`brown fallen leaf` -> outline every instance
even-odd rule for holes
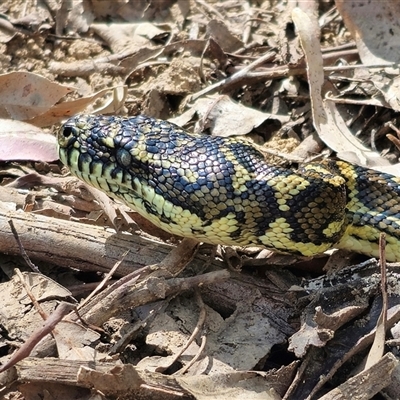
[[[67,94],[74,90],[70,87],[64,86],[52,81],[37,74],[26,72],[12,72],[0,76],[0,118],[10,118],[20,120],[28,120],[37,116],[45,112]]]
[[[215,95],[196,100],[193,106],[187,111],[178,117],[169,120],[181,126],[183,126],[193,118],[196,114],[206,121],[205,127],[211,129],[212,135],[225,137],[232,136],[243,135],[247,134],[267,120],[276,120],[282,123],[289,121],[289,117],[281,115],[274,115],[251,108],[235,102],[225,95]]]
[[[7,119],[0,119],[0,161],[26,160],[48,162],[54,161],[58,159],[58,155],[55,136],[45,133],[44,134],[43,130],[35,126],[24,122]]]
[[[335,0],[336,7],[341,15],[347,28],[351,33],[356,42],[360,57],[364,64],[400,63],[400,47],[399,43],[400,29],[400,10],[398,0],[373,1],[367,0],[350,1],[346,0]]]
[[[335,104],[328,100],[322,98],[326,89],[324,83],[323,60],[319,40],[317,40],[319,29],[317,19],[306,14],[298,8],[293,10],[292,17],[298,31],[303,49],[306,57],[308,78],[309,82],[314,126],[323,142],[330,148],[336,152],[339,158],[352,163],[363,166],[394,174],[399,174],[399,165],[390,165],[388,160],[382,157],[377,153],[363,145],[352,133],[348,128],[344,120],[338,111]]]
[[[379,242],[381,255],[380,258],[381,280],[382,304],[382,309],[379,317],[377,322],[375,336],[374,341],[371,347],[370,351],[366,360],[364,370],[371,368],[374,364],[378,363],[383,356],[384,352],[387,326],[388,297],[387,272],[387,267],[385,257],[386,235],[383,233],[381,233]]]
[[[228,28],[226,24],[221,20],[213,19],[208,23],[207,28],[207,32],[210,37],[214,39],[214,41],[218,43],[225,52],[230,52],[232,53],[239,50],[239,49],[244,47],[244,43],[231,33]]]
[[[43,326],[34,332],[30,338],[18,349],[8,361],[0,367],[0,373],[10,368],[18,362],[24,358],[28,357],[33,349],[39,341],[52,331],[61,320],[65,316],[71,311],[72,311],[75,305],[69,303],[63,302],[46,320]]]
[[[148,22],[134,23],[128,23],[124,24],[119,22],[120,23],[95,23],[91,25],[91,29],[97,34],[105,40],[114,52],[117,52],[128,49],[133,49],[138,50],[144,46],[150,45],[152,40],[158,36],[168,34],[168,32],[159,28],[153,24]]]
[[[84,110],[95,102],[104,97],[97,109],[91,112],[116,113],[122,107],[125,101],[127,93],[127,89],[126,86],[115,86],[117,87],[103,89],[89,96],[80,98],[76,100],[62,102],[51,107],[42,114],[30,120],[29,122],[37,126],[49,126],[60,122],[73,115],[83,111]]]

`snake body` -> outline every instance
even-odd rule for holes
[[[87,183],[122,201],[159,227],[170,233],[213,244],[249,246],[253,245],[265,247],[280,252],[311,256],[321,253],[333,247],[348,249],[371,256],[379,257],[379,238],[381,231],[387,234],[386,258],[390,261],[400,261],[400,178],[340,161],[328,160],[303,166],[296,170],[268,164],[256,146],[246,139],[192,135],[172,123],[141,115],[133,117],[78,115],[69,119],[62,127],[58,135],[60,160],[70,169],[71,173]]]

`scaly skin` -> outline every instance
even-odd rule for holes
[[[130,117],[78,115],[65,122],[58,135],[60,159],[78,178],[120,200],[165,231],[185,237],[190,237],[213,244],[262,246],[281,252],[313,256],[333,247],[344,248],[377,257],[379,253],[379,234],[384,231],[387,236],[387,261],[400,261],[400,178],[338,161],[329,160],[311,164],[296,170],[268,164],[255,145],[244,139],[190,135],[176,125],[144,116]]]

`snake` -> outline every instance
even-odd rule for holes
[[[329,158],[293,167],[288,167],[267,162],[259,146],[248,139],[232,135],[224,137],[190,133],[170,122],[142,115],[128,117],[103,115],[79,114],[68,119],[57,132],[59,158],[73,175],[90,185],[121,201],[160,228],[171,234],[195,239],[201,242],[230,246],[258,246],[281,253],[312,257],[333,248],[350,250],[372,257],[380,257],[380,233],[386,233],[386,260],[394,262],[400,260],[400,178],[395,176],[342,161]]]

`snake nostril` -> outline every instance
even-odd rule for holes
[[[62,132],[63,136],[66,138],[67,138],[72,135],[76,135],[76,128],[68,125],[67,125],[63,127]]]

